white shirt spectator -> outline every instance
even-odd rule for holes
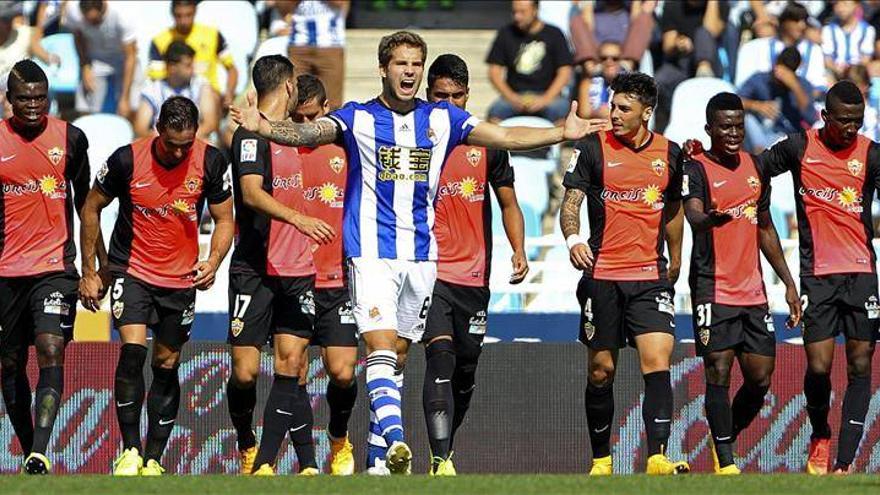
[[[78,1],[69,1],[66,5],[64,24],[70,31],[80,31],[88,46],[88,53],[92,60],[93,70],[96,76],[105,76],[122,70],[124,63],[124,45],[136,41],[137,33],[132,20],[127,18],[124,12],[125,6],[124,2],[107,2],[105,16],[100,25],[96,26],[86,22],[83,18]]]
[[[742,45],[739,49],[736,76],[736,86],[739,87],[755,73],[771,71],[778,55],[786,47],[777,37],[754,39]],[[828,86],[823,52],[821,47],[807,40],[801,40],[797,46],[802,58],[801,64],[797,71],[798,75],[805,78],[816,90],[825,90]]]
[[[153,111],[151,126],[154,126],[159,114],[162,105],[165,101],[173,96],[182,96],[189,99],[198,105],[203,91],[209,90],[210,83],[206,79],[201,76],[194,76],[191,80],[189,85],[178,89],[172,88],[165,79],[159,80],[153,80],[144,86],[141,92],[141,98],[149,104]]]
[[[872,57],[874,52],[874,46],[876,34],[875,28],[862,19],[851,33],[847,33],[839,24],[833,23],[824,26],[822,32],[822,45],[825,56],[831,58],[835,64],[846,65],[862,64],[862,57]]]
[[[299,2],[293,16],[290,44],[296,46],[333,47],[345,47],[345,17],[341,10],[324,1],[314,0]]]
[[[5,43],[0,46],[0,88],[4,92],[6,91],[8,75],[12,68],[17,62],[30,56],[30,44],[32,33],[30,26],[19,25],[13,27]]]

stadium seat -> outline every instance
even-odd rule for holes
[[[553,123],[540,117],[532,116],[518,116],[504,120],[498,124],[505,127],[511,127],[515,126],[541,128],[550,128],[555,127]],[[560,158],[560,145],[556,144],[546,149],[546,153],[523,152],[530,157],[539,157],[552,161],[553,168]],[[553,172],[552,168],[546,172],[548,173]],[[515,156],[522,153],[516,153]]]
[[[736,87],[740,87],[743,83],[756,73],[754,60],[760,57],[767,57],[764,47],[767,41],[763,39],[753,39],[741,45],[738,50],[737,55],[735,82]]]
[[[44,37],[41,41],[41,45],[46,51],[58,55],[61,61],[60,65],[53,65],[47,66],[37,59],[37,62],[45,71],[49,80],[51,93],[74,93],[79,84],[80,76],[80,65],[73,34],[69,33],[60,33]]]
[[[152,39],[162,31],[170,27],[174,24],[171,12],[171,0],[133,0],[125,2],[125,11],[132,19],[136,20],[135,26],[137,33],[136,44],[137,42],[138,61],[142,74],[147,75],[149,60],[149,51]]]
[[[260,43],[253,57],[253,61],[255,61],[262,57],[272,55],[280,55],[287,56],[287,49],[289,42],[288,36],[276,36],[278,37],[269,38]]]
[[[665,137],[679,144],[691,138],[699,138],[706,148],[710,145],[709,139],[704,130],[705,122],[705,109],[709,99],[720,92],[736,92],[732,84],[721,79],[704,77],[689,79],[683,82],[675,89],[672,100],[670,121],[664,133]]]
[[[517,195],[520,204],[529,204],[536,212],[543,213],[548,207],[550,193],[547,174],[556,168],[556,161],[536,159],[523,156],[511,156],[511,165],[514,170]]]
[[[218,27],[227,42],[239,73],[236,91],[240,93],[245,90],[248,80],[248,69],[250,60],[257,46],[259,34],[257,13],[252,3],[242,0],[214,2],[201,2],[196,13],[196,22]],[[219,79],[221,87],[225,87],[225,71],[221,71]]]

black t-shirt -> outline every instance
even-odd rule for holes
[[[702,26],[703,19],[706,9],[706,1],[699,2],[681,1],[666,2],[664,6],[663,14],[660,22],[661,32],[676,31],[680,34],[688,37],[693,40],[697,29]],[[721,20],[727,20],[730,8],[726,1],[723,0],[719,2],[719,9]],[[693,6],[689,4],[695,3],[699,5]]]
[[[506,81],[516,93],[543,93],[551,84],[559,67],[573,64],[573,58],[563,33],[554,26],[546,25],[536,34],[524,33],[511,24],[499,30],[486,59],[486,63],[507,67]]]

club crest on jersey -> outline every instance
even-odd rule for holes
[[[112,312],[114,316],[116,319],[120,319],[124,311],[124,303],[118,300],[113,303],[112,308]]]
[[[854,159],[847,162],[847,167],[850,173],[854,176],[859,176],[864,168],[864,164],[860,161],[856,159]]]
[[[47,155],[50,160],[53,164],[58,165],[60,162],[64,154],[64,149],[56,146],[52,148],[47,151]]]
[[[234,318],[230,323],[230,328],[231,332],[234,337],[238,337],[243,330],[244,326],[244,322],[238,318]]]
[[[703,346],[707,346],[710,339],[710,332],[709,328],[701,328],[698,332],[699,339]]]
[[[433,129],[429,127],[427,130],[426,135],[429,141],[434,144],[436,145],[439,141],[439,139]]]
[[[336,156],[329,160],[329,166],[335,173],[339,174],[342,170],[344,166],[344,161],[342,157]]]
[[[591,341],[595,335],[595,327],[593,323],[588,321],[584,323],[583,328],[584,333],[586,340]]]
[[[381,314],[379,309],[375,306],[373,306],[369,311],[369,317],[373,320],[377,320],[380,318]]]
[[[185,189],[190,193],[195,193],[199,188],[201,184],[201,179],[195,176],[187,177],[184,183]]]
[[[479,163],[482,156],[482,151],[478,149],[474,148],[470,148],[466,154],[467,160],[471,166],[476,167]]]
[[[754,176],[750,176],[747,178],[747,182],[749,186],[753,191],[757,192],[760,187],[760,180],[756,177]]]
[[[651,162],[651,166],[655,174],[659,176],[663,175],[667,167],[667,163],[661,159],[657,159]]]

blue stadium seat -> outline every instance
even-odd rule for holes
[[[41,45],[45,50],[58,56],[61,61],[60,65],[53,65],[47,66],[37,59],[36,61],[45,71],[49,80],[51,93],[74,93],[79,84],[80,76],[80,65],[73,34],[69,33],[60,33],[44,37],[41,41]]]
[[[548,209],[550,193],[548,181],[548,169],[552,170],[556,165],[555,161],[535,159],[523,156],[511,156],[511,164],[515,173],[515,186],[520,204],[527,204],[536,211],[542,213]]]

